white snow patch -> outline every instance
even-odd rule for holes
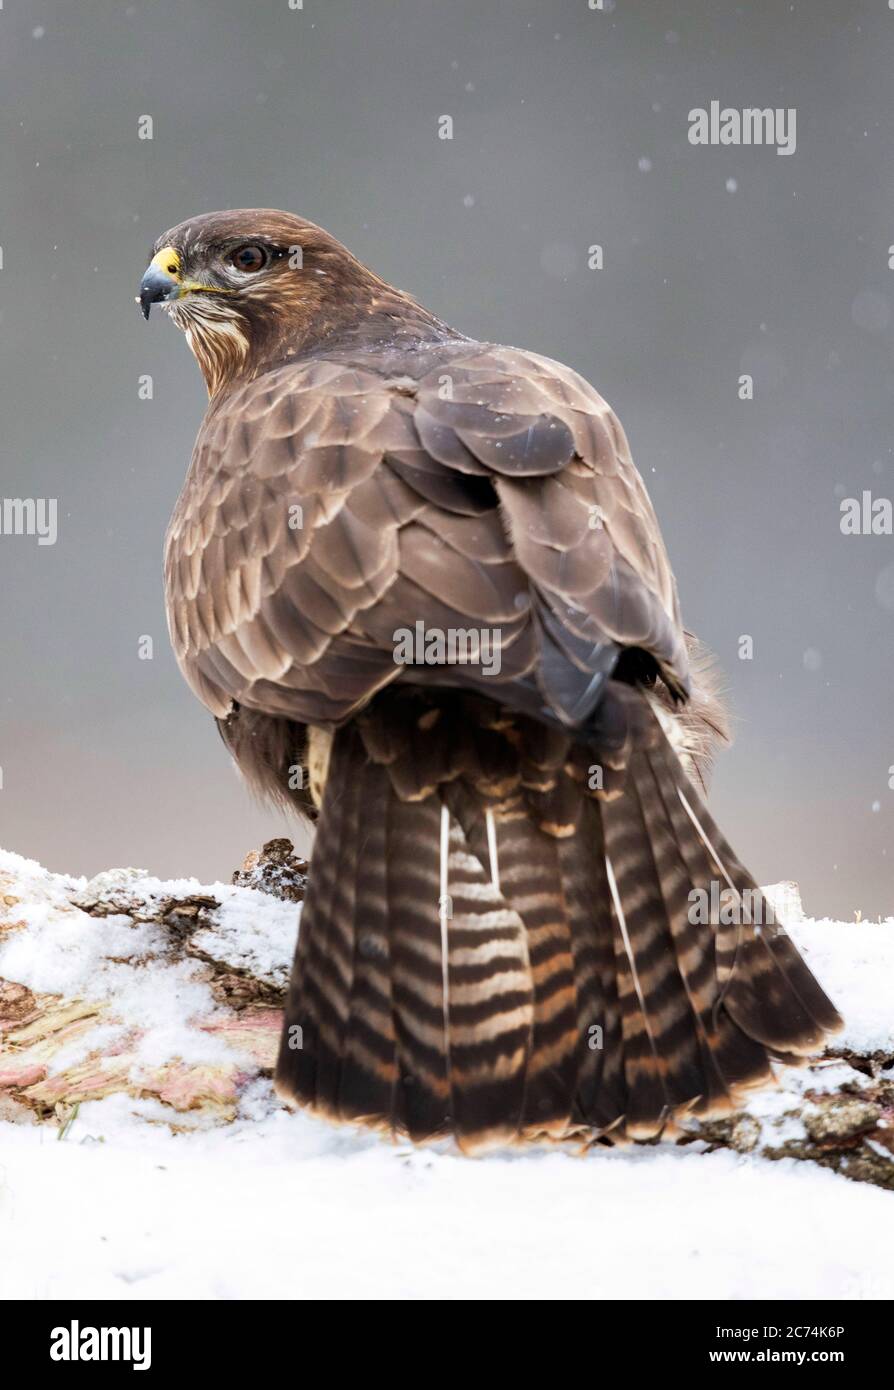
[[[0,978],[25,985],[36,992],[107,1005],[115,1019],[59,1051],[50,1064],[53,1075],[85,1059],[100,1041],[111,1045],[138,1030],[140,1035],[133,1046],[135,1078],[142,1068],[156,1068],[178,1058],[188,1064],[227,1063],[242,1055],[234,1042],[206,1031],[198,1022],[226,1016],[217,1006],[200,961],[172,957],[169,931],[154,923],[136,922],[124,915],[93,917],[73,904],[71,895],[128,894],[145,901],[202,894],[220,900],[219,926],[195,931],[194,940],[209,955],[281,986],[286,983],[300,916],[298,906],[248,889],[219,884],[204,886],[194,879],[161,881],[138,870],[111,870],[89,881],[49,873],[33,862],[0,850],[0,870],[14,875],[19,902],[11,912],[27,929],[9,931],[0,942]]]
[[[882,1298],[894,1297],[894,1202],[889,1194],[792,1160],[771,1163],[722,1152],[651,1149],[596,1153],[584,1158],[543,1152],[472,1160],[366,1139],[281,1110],[219,1130],[174,1137],[163,1127],[134,1124],[135,1103],[121,1096],[83,1107],[64,1142],[43,1126],[5,1126],[0,1174],[0,1297],[33,1298],[475,1299]]]
[[[845,1046],[857,1052],[892,1051],[894,1047],[894,1002],[891,997],[894,977],[894,918],[881,922],[842,923],[826,919],[788,923],[787,930],[812,971],[845,1020],[845,1030],[834,1039],[835,1047]]]
[[[301,904],[269,897],[263,913],[259,914],[259,898],[264,901],[263,896],[253,889],[215,884],[204,890],[222,902],[217,927],[199,929],[192,939],[204,952],[213,958],[246,970],[254,977],[283,988],[287,985],[300,920]]]

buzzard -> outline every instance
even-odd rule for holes
[[[814,1052],[841,1021],[707,811],[701,794],[724,718],[696,643],[682,628],[676,586],[653,510],[616,415],[575,371],[534,353],[470,339],[376,276],[319,226],[278,210],[236,210],[198,216],[167,231],[155,245],[138,297],[145,316],[159,302],[186,334],[211,398],[166,539],[165,582],[170,633],[179,664],[253,789],[316,819],[316,834],[276,1073],[279,1094],[326,1116],[405,1134],[417,1142],[451,1134],[467,1152],[492,1144],[544,1138],[607,1143],[669,1134],[683,1116],[728,1110],[743,1088],[771,1078],[770,1063]]]

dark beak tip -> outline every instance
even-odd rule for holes
[[[176,292],[178,281],[151,265],[144,275],[140,285],[138,300],[144,318],[148,320],[152,303],[169,302],[172,296]]]

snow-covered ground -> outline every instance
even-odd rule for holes
[[[206,962],[174,953],[164,927],[122,914],[96,918],[73,904],[102,890],[147,902],[202,893],[220,902],[213,926],[197,928],[203,955],[251,970],[259,979],[279,983],[291,952],[297,906],[240,887],[160,884],[141,875],[104,876],[105,885],[53,875],[15,856],[0,854],[0,976],[38,993],[98,1001],[92,1019],[67,1023],[61,1046],[15,1044],[0,1064],[30,1066],[36,1083],[74,1096],[98,1042],[116,1058],[118,1073],[67,1113],[70,1123],[39,1123],[21,1106],[0,1112],[0,1296],[22,1298],[753,1298],[889,1298],[894,1296],[894,1193],[845,1179],[810,1162],[670,1145],[577,1154],[537,1151],[464,1159],[445,1148],[420,1151],[285,1112],[274,1098],[257,1046],[230,1032]],[[894,921],[880,925],[792,921],[791,933],[847,1019],[844,1045],[862,1052],[894,1050]],[[786,1073],[785,1090],[762,1093],[749,1108],[781,1142],[803,1129],[791,1117],[792,1102],[802,1091],[836,1087],[846,1070],[857,1088],[866,1080],[837,1061],[814,1071]],[[152,1080],[173,1060],[225,1079],[215,1092],[173,1092]]]
[[[584,1159],[557,1153],[468,1160],[349,1137],[302,1116],[275,1115],[184,1138],[133,1121],[134,1106],[118,1097],[82,1108],[75,1127],[61,1144],[47,1127],[4,1126],[0,1164],[0,1296],[22,1298],[477,1298],[890,1298],[894,1293],[894,1196],[794,1160],[770,1162],[718,1152],[707,1156],[680,1149],[606,1152]]]

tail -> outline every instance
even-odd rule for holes
[[[563,734],[508,716],[494,705],[453,696],[435,703],[391,697],[335,735],[275,1075],[279,1094],[333,1119],[366,1123],[423,1141],[451,1134],[468,1150],[524,1139],[653,1139],[686,1113],[704,1115],[734,1108],[743,1089],[771,1079],[771,1059],[791,1061],[816,1052],[841,1020],[714,823],[644,700],[631,692],[640,705],[638,734],[602,763]]]

